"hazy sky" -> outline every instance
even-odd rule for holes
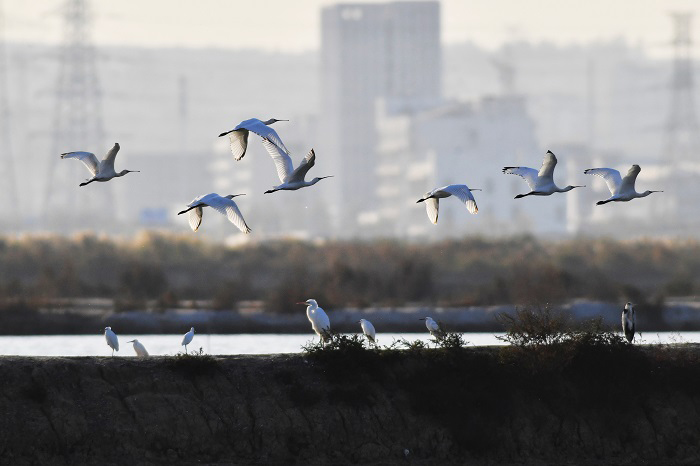
[[[99,44],[109,45],[214,47],[237,48],[258,48],[277,51],[301,51],[319,48],[319,8],[338,2],[328,0],[157,0],[91,0],[95,18],[94,39]],[[547,40],[558,43],[587,42],[621,37],[633,43],[640,42],[655,49],[668,42],[671,33],[671,22],[667,13],[674,10],[687,11],[700,10],[700,2],[687,0],[442,0],[443,43],[453,43],[469,40],[488,48],[495,48],[509,39],[520,38],[535,41]],[[12,41],[55,43],[61,39],[61,17],[59,13],[63,0],[4,0],[6,35]],[[700,38],[700,18],[696,18],[693,30],[695,38]]]

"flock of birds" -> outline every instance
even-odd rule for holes
[[[112,356],[114,356],[114,352],[119,350],[119,344],[118,337],[114,331],[109,326],[104,328],[106,329],[104,333],[107,344],[112,350]],[[148,357],[149,353],[144,345],[138,339],[134,339],[127,342],[133,344],[133,349],[138,357]],[[181,345],[185,347],[185,354],[187,354],[187,346],[193,340],[195,331],[194,327],[192,327],[183,337]]]
[[[307,182],[306,175],[315,164],[316,156],[313,147],[295,169],[290,153],[277,133],[270,125],[283,120],[271,119],[264,121],[254,118],[243,121],[231,130],[221,133],[219,137],[229,136],[230,148],[235,161],[240,161],[246,154],[250,132],[261,137],[263,145],[273,160],[281,184],[271,187],[265,194],[283,190],[296,190],[311,186],[332,175],[316,177]],[[189,226],[196,232],[201,225],[204,207],[210,207],[224,216],[242,232],[248,235],[251,231],[233,198],[245,194],[233,194],[222,196],[215,192],[195,197],[178,215],[188,213]],[[540,170],[518,166],[504,167],[502,173],[521,176],[531,189],[526,193],[516,195],[515,199],[531,196],[548,196],[555,193],[564,193],[586,185],[569,185],[560,189],[552,179],[558,158],[551,151],[547,151]],[[642,193],[637,192],[635,188],[636,179],[641,170],[640,166],[634,164],[623,178],[619,171],[611,168],[589,168],[583,173],[601,177],[605,182],[611,194],[609,198],[595,203],[600,205],[612,202],[625,202],[661,191],[648,190]],[[95,181],[105,182],[138,170],[115,171],[114,164],[120,145],[116,142],[100,162],[92,152],[79,151],[63,153],[60,158],[80,160],[93,175],[79,186],[85,186]],[[472,215],[478,213],[478,207],[472,192],[482,190],[469,187],[465,184],[455,184],[432,189],[416,202],[424,202],[429,220],[437,225],[440,199],[455,196]],[[307,316],[314,330],[324,342],[330,331],[330,322],[326,314],[313,298],[302,303],[307,305]],[[628,302],[622,316],[623,330],[628,340],[632,341],[635,326],[633,306]],[[375,328],[369,321],[363,319],[358,322],[369,340],[375,343]],[[118,338],[108,326],[104,331],[109,346],[118,352]],[[431,317],[425,317],[425,324],[432,335],[439,331],[439,325]],[[138,356],[147,356],[148,352],[139,340],[131,340]],[[184,337],[182,345],[186,346],[192,340],[194,333],[193,327]]]
[[[322,344],[326,343],[331,337],[330,319],[324,310],[320,307],[315,299],[308,299],[297,304],[307,305],[306,314],[314,332],[318,335]],[[628,301],[622,312],[622,326],[624,335],[628,342],[632,343],[635,334],[636,324],[634,305]],[[358,321],[363,334],[372,345],[377,345],[376,331],[374,325],[368,320],[363,318]],[[418,319],[423,321],[431,336],[439,336],[444,335],[444,330],[431,316]],[[105,337],[108,345],[112,350],[112,357],[115,351],[119,351],[118,337],[110,327],[105,327]],[[138,357],[148,357],[149,354],[144,345],[136,339],[127,342],[133,343],[133,349]],[[184,348],[187,355],[187,346],[193,339],[195,331],[193,326],[183,337],[181,344]]]
[[[306,182],[306,175],[315,163],[316,156],[313,147],[295,169],[288,150],[276,131],[270,127],[273,123],[286,120],[271,119],[264,121],[254,118],[243,121],[232,130],[221,133],[218,137],[229,136],[230,148],[235,161],[239,161],[246,155],[250,131],[261,137],[263,145],[273,160],[281,184],[271,187],[265,194],[283,190],[296,190],[311,186],[332,175],[316,177]],[[251,231],[233,198],[244,194],[220,196],[217,192],[195,197],[178,215],[189,213],[189,224],[193,231],[197,231],[202,223],[203,207],[210,207],[223,215],[242,232],[248,235]],[[504,167],[502,173],[521,176],[531,189],[526,193],[516,195],[515,200],[532,195],[541,196],[567,192],[586,185],[570,185],[560,189],[555,183],[553,177],[558,158],[548,150],[539,171],[529,167]],[[598,201],[597,205],[613,202],[625,202],[661,191],[648,190],[642,193],[637,192],[635,188],[636,179],[641,170],[640,166],[634,164],[623,178],[618,170],[610,168],[589,168],[583,173],[602,177],[611,193],[608,199]],[[100,162],[92,152],[79,151],[63,153],[61,158],[80,160],[93,175],[79,186],[85,186],[95,181],[105,182],[138,170],[123,170],[117,173],[113,165],[120,146],[116,142]],[[439,199],[453,196],[463,203],[471,214],[479,213],[472,191],[482,191],[463,184],[453,184],[434,189],[426,193],[417,203],[425,202],[428,218],[434,225],[438,222]]]

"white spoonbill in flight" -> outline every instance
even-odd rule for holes
[[[232,130],[221,133],[219,137],[228,135],[230,140],[230,146],[234,159],[238,161],[243,158],[246,152],[247,148],[249,132],[252,132],[263,138],[268,139],[280,149],[284,153],[289,154],[289,152],[274,129],[268,126],[279,121],[289,121],[287,120],[271,119],[263,121],[256,118],[251,118],[240,123]]]
[[[321,338],[322,344],[330,338],[330,321],[327,315],[323,309],[319,307],[315,299],[308,299],[304,302],[298,302],[297,304],[307,305],[307,309],[306,312],[308,320],[311,322],[312,328],[317,335]]]
[[[481,189],[471,189],[461,183],[460,185],[450,185],[435,189],[425,194],[423,198],[419,199],[416,203],[425,202],[428,217],[433,224],[437,224],[439,209],[439,199],[448,197],[453,195],[466,205],[467,210],[472,214],[478,214],[478,208],[471,191],[481,191]]]
[[[432,336],[439,335],[441,331],[441,330],[438,324],[435,320],[430,317],[424,317],[426,318],[421,318],[418,320],[424,320],[427,328]]]
[[[632,303],[628,302],[622,312],[621,318],[623,330],[625,337],[630,344],[633,341],[635,332],[636,320],[634,306]]]
[[[201,224],[203,212],[203,207],[207,206],[211,207],[221,214],[226,216],[230,222],[237,226],[239,230],[246,234],[250,233],[251,229],[247,225],[237,205],[232,199],[235,197],[245,195],[243,194],[221,196],[216,193],[209,194],[200,196],[194,199],[188,206],[188,208],[178,213],[180,215],[189,212],[189,223],[192,230],[196,232]]]
[[[114,351],[119,351],[119,344],[117,335],[112,331],[111,327],[107,326],[109,327],[105,327],[105,336],[108,346],[113,349],[112,356],[114,356]]]
[[[305,181],[305,177],[307,173],[315,164],[315,153],[312,148],[307,155],[300,163],[295,170],[291,158],[287,153],[282,151],[268,139],[263,139],[263,144],[274,161],[277,171],[278,176],[282,183],[265,192],[270,193],[280,190],[297,190],[304,187],[312,186],[322,179],[333,176],[314,177],[311,181]]]
[[[183,336],[183,340],[182,341],[181,346],[185,346],[185,351],[187,354],[187,345],[190,344],[193,339],[195,331],[194,327],[190,327],[192,328]]]
[[[116,143],[114,145],[105,156],[102,161],[98,161],[94,153],[89,152],[79,151],[69,152],[61,154],[61,159],[76,159],[82,162],[88,169],[93,176],[78,186],[84,186],[95,181],[104,182],[108,181],[115,177],[120,177],[132,172],[140,172],[132,170],[123,170],[117,174],[114,168],[115,157],[120,149],[120,144]]]
[[[596,202],[596,205],[602,205],[611,202],[626,202],[636,198],[645,197],[655,192],[664,192],[662,191],[652,191],[648,190],[642,193],[635,192],[635,181],[641,169],[639,165],[635,164],[628,171],[625,177],[622,178],[619,171],[611,168],[595,168],[585,170],[583,173],[598,176],[604,179],[611,195],[608,199]]]
[[[138,357],[146,357],[150,356],[144,345],[136,339],[126,342],[129,343],[133,343],[133,347]]]
[[[376,344],[376,332],[374,327],[372,323],[365,319],[361,319],[358,322],[361,326],[363,333],[371,343]]]
[[[553,153],[548,150],[544,157],[542,165],[539,171],[528,167],[504,167],[502,171],[505,174],[513,174],[522,177],[527,183],[531,190],[529,193],[515,195],[515,199],[517,199],[531,195],[546,196],[559,192],[567,192],[577,187],[586,187],[579,185],[570,185],[564,188],[560,188],[554,183],[553,174],[555,167],[557,163],[557,159]]]

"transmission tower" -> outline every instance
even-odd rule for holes
[[[676,168],[680,165],[695,160],[700,147],[698,135],[698,127],[695,112],[691,28],[692,13],[686,12],[672,12],[671,16],[673,23],[673,38],[672,43],[674,56],[670,87],[671,87],[671,100],[666,129],[666,148],[669,158],[668,162],[670,166]]]
[[[45,226],[64,232],[78,229],[102,226],[112,218],[106,212],[105,206],[113,207],[111,185],[101,183],[94,189],[78,188],[79,183],[90,176],[84,166],[74,160],[62,161],[59,156],[63,152],[82,150],[94,152],[100,160],[109,147],[105,142],[101,108],[101,93],[97,71],[97,55],[90,36],[92,21],[88,0],[66,0],[62,8],[64,39],[59,52],[59,68],[55,90],[55,106],[53,118],[51,152],[49,156],[49,168],[43,205]]]
[[[18,203],[18,199],[15,166],[13,156],[11,138],[9,104],[8,102],[7,64],[4,35],[5,26],[3,8],[0,2],[0,146],[2,150],[0,157],[0,195],[7,199],[9,208],[0,223],[0,227],[12,229],[19,227],[21,207]]]

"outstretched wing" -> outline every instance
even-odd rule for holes
[[[309,170],[314,166],[315,162],[315,153],[313,147],[304,159],[300,163],[298,167],[294,170],[285,182],[304,181],[304,179]]]
[[[538,177],[546,179],[553,183],[553,172],[557,164],[557,160],[554,154],[550,150],[545,154],[542,165],[538,173]]]
[[[289,155],[281,151],[279,147],[267,139],[263,139],[263,144],[266,149],[272,158],[275,164],[278,176],[281,182],[285,183],[290,176],[294,172],[292,161]]]
[[[113,169],[114,167],[114,163],[116,156],[120,149],[120,145],[116,142],[114,145],[107,153],[104,157],[102,161],[104,163],[108,165]]]
[[[251,229],[247,225],[240,211],[235,202],[231,199],[219,196],[219,197],[209,200],[208,205],[223,215],[227,217],[230,222],[237,226],[239,230],[246,234],[250,233]]]
[[[618,193],[620,188],[622,184],[622,180],[619,171],[614,169],[606,168],[594,168],[584,170],[584,174],[588,174],[593,175],[600,177],[604,179],[611,194],[614,195]]]
[[[67,159],[71,158],[79,160],[86,166],[93,176],[97,175],[98,169],[98,165],[99,163],[96,157],[93,153],[80,151],[75,151],[61,154],[61,159]]]
[[[258,119],[253,118],[242,122],[235,128],[237,130],[242,128],[252,132],[263,138],[268,140],[277,146],[282,153],[289,155],[290,153],[275,130]]]
[[[189,211],[188,216],[189,224],[192,230],[196,232],[201,224],[203,212],[201,205]]]
[[[245,129],[237,129],[224,134],[228,135],[230,142],[230,149],[234,158],[234,160],[238,161],[242,159],[246,153],[248,141],[249,131]]]
[[[527,167],[504,167],[502,171],[505,174],[512,174],[517,175],[521,177],[526,181],[529,186],[531,190],[535,190],[537,182],[538,175],[538,171],[534,169]]]
[[[636,164],[631,167],[626,175],[622,180],[620,189],[621,193],[629,190],[634,191],[636,179],[641,170],[639,165]]]
[[[469,188],[465,185],[448,185],[441,189],[441,190],[450,194],[458,198],[461,202],[465,204],[468,211],[472,214],[478,213],[478,208],[474,198]]]
[[[437,224],[439,211],[439,200],[435,198],[429,198],[424,201],[426,206],[426,211],[429,219],[433,224]]]

